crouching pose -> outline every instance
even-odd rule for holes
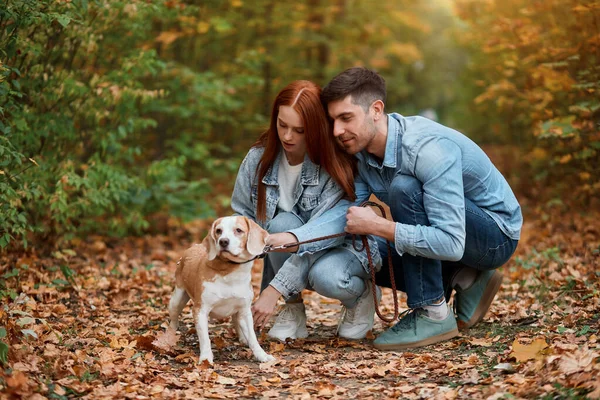
[[[502,274],[496,269],[509,260],[516,248],[522,224],[521,208],[508,183],[479,146],[461,133],[422,117],[405,117],[397,113],[385,114],[386,85],[384,79],[375,72],[362,68],[351,68],[338,75],[323,89],[322,99],[334,124],[330,141],[341,146],[358,160],[358,173],[355,183],[357,204],[374,194],[391,208],[393,222],[378,216],[370,208],[350,207],[345,216],[347,233],[370,234],[381,238],[380,249],[384,265],[377,277],[378,284],[390,286],[388,269],[393,267],[397,287],[407,293],[408,312],[392,327],[375,340],[375,347],[385,350],[398,350],[426,345],[449,339],[457,335],[459,329],[467,329],[483,319],[500,287]],[[309,229],[340,214],[335,207],[305,227]],[[445,302],[452,290],[456,290],[455,302],[457,319]],[[385,240],[393,242],[392,265],[388,265]]]
[[[294,81],[280,91],[274,103],[269,126],[250,150],[241,164],[237,177],[231,203],[234,212],[252,219],[269,232],[268,244],[279,245],[344,232],[345,221],[334,217],[308,229],[304,226],[335,205],[344,215],[354,197],[354,176],[356,160],[330,140],[331,129],[320,101],[320,87],[309,81]],[[371,287],[369,282],[367,253],[354,250],[351,238],[342,237],[297,246],[285,252],[270,252],[265,259],[260,298],[253,305],[254,324],[258,327],[264,326],[275,311],[278,300],[283,296],[286,301],[268,335],[279,340],[290,338],[305,338],[307,334],[305,307],[300,296],[302,290],[308,288],[328,298],[338,299],[346,309],[340,322],[339,335],[351,339],[364,338],[373,325],[375,308]],[[371,237],[370,242],[374,262],[379,269],[381,264],[376,242]]]

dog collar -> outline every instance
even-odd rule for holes
[[[254,257],[254,258],[241,262],[239,262],[227,259],[224,259],[225,262],[230,263],[237,264],[239,265],[247,263],[253,261],[257,259],[261,259],[265,257],[267,253],[265,252],[261,254]]]

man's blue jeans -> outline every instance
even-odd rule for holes
[[[407,293],[407,303],[410,308],[416,308],[435,303],[445,296],[448,301],[452,291],[451,283],[452,278],[461,268],[468,267],[480,270],[495,269],[507,262],[515,251],[518,241],[510,238],[503,233],[493,219],[480,208],[465,198],[466,228],[466,240],[463,258],[457,262],[442,261],[408,254],[401,256],[396,252],[392,243],[391,248],[396,288]],[[421,182],[413,177],[405,175],[397,175],[390,184],[389,203],[393,220],[397,222],[414,225],[429,225],[423,202],[423,188]],[[378,286],[391,287],[386,240],[377,237],[383,264],[382,268],[376,276]]]

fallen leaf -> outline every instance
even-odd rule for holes
[[[98,253],[103,252],[107,249],[106,243],[102,242],[104,241],[96,240],[91,246],[92,249]]]
[[[506,381],[503,382],[518,384],[516,385],[521,385],[525,383],[526,381],[526,379],[520,374],[515,374],[504,380]]]
[[[398,390],[403,393],[408,393],[416,389],[414,385],[404,385],[396,388]]]
[[[599,356],[598,353],[591,351],[586,346],[582,349],[574,352],[575,353],[562,355],[559,360],[559,367],[561,371],[568,375],[589,370],[593,361]]]
[[[518,339],[515,339],[512,346],[512,350],[510,355],[520,362],[527,361],[533,359],[541,359],[544,357],[542,351],[548,347],[548,346],[544,338],[539,338],[534,340],[533,340],[531,344],[522,344],[518,342]]]
[[[36,339],[38,339],[38,336],[35,331],[34,331],[30,329],[24,329],[21,331],[24,335],[28,335],[34,337]]]
[[[247,385],[245,389],[244,396],[251,396],[260,393],[260,390],[255,387],[256,386],[251,385]]]
[[[159,333],[156,338],[152,343],[155,347],[162,350],[167,352],[172,350],[172,349],[177,343],[177,334],[175,330],[169,327],[164,333]]]
[[[196,371],[192,371],[194,372],[191,372],[186,375],[185,374],[185,379],[189,382],[193,382],[201,380],[200,379],[200,374]]]
[[[216,338],[212,338],[211,343],[214,348],[218,350],[225,348],[228,344],[228,342],[224,339],[221,337],[214,337]]]
[[[136,348],[143,350],[149,351],[153,351],[155,350],[155,346],[153,344],[153,338],[149,336],[139,336],[137,337],[136,338]]]
[[[62,397],[63,396],[66,394],[66,390],[61,386],[60,385],[56,385],[53,390],[57,395]]]
[[[277,398],[280,397],[280,392],[276,390],[267,390],[269,391],[265,391],[262,393],[263,397],[273,398]]]
[[[531,198],[525,197],[527,217],[518,251],[504,268],[505,282],[494,304],[494,312],[481,332],[497,332],[473,338],[469,335],[412,352],[375,352],[369,339],[390,328],[386,323],[377,319],[366,340],[352,341],[334,336],[340,313],[339,301],[327,300],[313,291],[303,291],[311,337],[282,343],[269,338],[263,329],[262,348],[279,358],[271,363],[260,363],[253,359],[247,346],[235,345],[237,336],[231,324],[211,319],[209,332],[216,359],[214,365],[199,362],[198,341],[190,305],[182,315],[182,332],[168,333],[168,303],[174,283],[175,263],[189,242],[205,236],[212,223],[205,221],[194,225],[195,232],[174,224],[168,235],[122,238],[87,237],[47,250],[0,253],[0,276],[6,277],[6,289],[20,292],[15,299],[6,296],[0,300],[0,359],[7,361],[0,370],[0,397],[41,400],[47,397],[71,397],[75,394],[101,399],[202,398],[293,398],[299,400],[349,398],[429,398],[433,399],[474,398],[557,398],[569,395],[600,399],[600,364],[596,315],[600,305],[596,250],[600,244],[599,212],[590,207],[588,217],[576,212],[548,213],[545,220],[534,221]],[[63,277],[67,264],[81,290],[76,291],[48,283]],[[264,262],[256,260],[252,272],[252,284],[258,298]],[[383,288],[382,312],[389,313],[392,296],[391,288]],[[52,257],[52,252],[61,246],[74,249],[60,249],[62,262]],[[571,280],[568,266],[579,272],[580,279]],[[517,256],[526,265],[545,267],[522,268]],[[10,277],[14,265],[20,275]],[[403,296],[400,307],[405,309],[407,298]],[[520,339],[514,345],[515,333]]]
[[[182,353],[184,354],[180,354],[175,357],[175,360],[179,362],[193,362],[196,360],[197,356],[195,353]]]
[[[481,362],[479,358],[476,354],[471,354],[467,359],[467,363],[471,365],[477,365]]]
[[[207,370],[212,368],[212,367],[211,363],[207,360],[206,359],[197,365],[198,369],[203,370]]]
[[[26,325],[35,324],[35,319],[31,317],[21,317],[23,318],[19,318],[16,322],[16,324],[22,327]]]
[[[5,378],[6,385],[10,388],[15,389],[17,389],[23,387],[27,385],[28,379],[26,375],[23,372],[19,371],[14,371],[12,375],[10,376]]]
[[[482,339],[477,338],[473,338],[469,340],[470,345],[471,344],[477,346],[489,347],[493,345],[492,339],[480,338]]]
[[[221,384],[226,385],[234,385],[236,384],[236,380],[235,379],[226,377],[219,375],[216,381]]]
[[[317,388],[318,392],[318,396],[323,397],[332,397],[335,393],[335,391],[336,385],[328,382],[317,382],[315,386]]]
[[[595,382],[591,382],[590,386],[594,389],[594,390],[586,395],[587,398],[592,399],[600,399],[600,380],[597,379]]]
[[[283,351],[284,349],[285,351],[285,344],[280,342],[271,342],[269,345],[269,352],[272,353],[278,353]]]
[[[150,392],[152,394],[158,394],[163,392],[165,388],[161,385],[155,385],[151,387]]]

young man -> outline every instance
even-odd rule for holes
[[[397,324],[379,336],[374,343],[375,347],[384,350],[396,350],[427,345],[452,338],[458,334],[458,329],[467,329],[484,318],[500,286],[503,277],[496,269],[508,261],[516,249],[522,224],[521,208],[508,183],[479,146],[461,133],[422,117],[404,117],[399,114],[384,114],[386,88],[384,79],[375,72],[362,68],[350,68],[337,76],[323,89],[322,100],[333,122],[333,137],[344,149],[358,158],[358,173],[355,184],[358,205],[373,193],[391,208],[393,222],[380,217],[370,208],[350,207],[346,215],[346,232],[354,234],[369,234],[381,237],[380,248],[384,266],[378,274],[378,283],[389,287],[389,268],[394,268],[398,289],[406,292],[411,311],[403,315]],[[457,319],[446,303],[453,289],[457,290],[455,300]],[[392,266],[387,265],[386,240],[394,243]],[[334,208],[322,216],[321,223],[341,218]],[[296,236],[305,236],[305,232],[295,232]]]

